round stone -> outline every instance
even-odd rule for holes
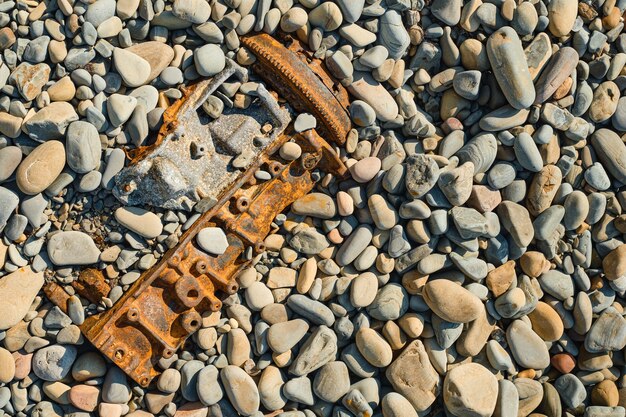
[[[207,227],[200,230],[196,236],[196,240],[199,246],[206,252],[212,255],[221,255],[228,249],[228,240],[226,235],[222,229],[218,227]]]
[[[82,232],[76,231],[63,231],[54,234],[48,239],[47,248],[48,255],[53,264],[58,266],[75,265],[88,265],[98,262],[100,255],[100,251],[96,246],[92,238],[88,235]]]
[[[63,379],[70,371],[77,356],[77,351],[75,347],[68,345],[51,345],[38,350],[34,355],[32,361],[32,370],[38,377],[45,381],[58,381]]]
[[[103,377],[106,373],[107,369],[106,363],[103,357],[98,352],[88,352],[79,356],[74,363],[72,370],[72,377],[77,381],[86,381],[95,378]]]
[[[367,157],[360,160],[354,164],[350,168],[350,172],[354,180],[360,183],[366,183],[373,179],[380,170],[382,162],[379,158],[375,157]]]
[[[316,395],[322,400],[330,403],[334,403],[340,400],[350,389],[350,379],[347,366],[342,361],[333,361],[326,364],[319,370],[315,376],[312,387]]]
[[[202,76],[207,77],[211,77],[222,71],[225,67],[225,56],[223,51],[218,45],[212,44],[208,44],[194,50],[194,61],[197,72]]]

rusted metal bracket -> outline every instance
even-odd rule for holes
[[[347,170],[332,146],[313,130],[301,133],[293,131],[288,110],[280,105],[264,88],[260,86],[258,105],[250,115],[230,113],[223,116],[236,125],[234,129],[218,121],[207,121],[197,110],[220,84],[233,75],[245,81],[247,72],[230,60],[225,71],[186,90],[186,96],[170,107],[164,115],[164,123],[154,144],[137,152],[128,168],[117,179],[116,195],[123,201],[133,202],[138,189],[144,193],[169,191],[171,198],[158,200],[166,207],[173,207],[181,201],[204,201],[206,210],[190,229],[183,234],[178,245],[166,253],[158,263],[140,277],[113,307],[101,313],[87,318],[80,328],[85,337],[140,385],[147,386],[160,371],[155,367],[160,358],[170,358],[201,325],[203,312],[220,310],[222,304],[218,295],[237,292],[236,274],[249,263],[243,255],[249,248],[258,253],[264,250],[263,243],[274,219],[294,201],[309,192],[315,185],[314,169],[343,177]],[[319,62],[310,59],[294,41],[289,49],[266,35],[255,35],[242,41],[258,58],[259,74],[295,108],[314,113],[322,125],[320,130],[337,144],[344,143],[351,125],[347,111],[347,93],[328,76]],[[220,226],[226,233],[229,246],[224,254],[215,257],[204,252],[195,244],[195,237],[204,227]],[[85,270],[73,287],[92,302],[105,295],[106,288],[97,271]],[[69,296],[59,285],[51,283],[44,288],[48,298],[66,311]],[[167,170],[181,158],[188,157],[193,143],[206,145],[201,160],[178,166],[173,172]],[[294,161],[283,160],[277,151],[286,142],[292,140],[302,148],[302,155]],[[199,186],[189,187],[194,179],[216,169],[222,176],[213,176]],[[234,150],[250,150],[246,163],[233,167],[233,163],[241,154]],[[265,182],[256,181],[254,174],[261,168],[273,177]],[[168,173],[179,175],[176,181],[163,185]],[[271,126],[259,134],[260,121]],[[154,195],[148,204],[158,202]]]

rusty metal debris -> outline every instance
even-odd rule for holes
[[[292,129],[290,112],[261,86],[258,91],[258,99],[246,111],[233,109],[214,121],[201,114],[200,106],[225,80],[234,75],[244,81],[247,71],[230,60],[225,71],[186,90],[185,97],[170,107],[164,115],[164,123],[154,144],[139,151],[130,164],[116,179],[115,194],[128,204],[150,204],[164,207],[188,208],[194,204],[202,204],[204,214],[182,235],[178,245],[165,254],[159,263],[143,274],[111,309],[88,318],[80,327],[85,337],[140,385],[147,386],[159,372],[155,366],[160,359],[171,357],[201,325],[203,312],[221,309],[220,293],[231,294],[238,290],[235,276],[247,263],[245,253],[251,251],[258,253],[264,250],[263,242],[275,217],[295,200],[309,192],[315,185],[315,169],[339,176],[345,175],[346,168],[332,147],[314,130],[298,133]],[[294,108],[314,113],[322,125],[321,132],[338,144],[344,143],[350,127],[347,109],[347,93],[326,74],[321,64],[305,54],[297,42],[291,42],[289,49],[265,34],[246,38],[243,42],[257,57],[261,76]],[[219,226],[226,232],[229,246],[224,255],[209,256],[196,246],[194,238],[201,228]],[[92,302],[98,302],[106,290],[102,277],[87,269],[73,287]],[[286,141],[295,141],[302,149],[302,156],[294,161],[282,160],[277,151]],[[46,295],[64,310],[69,296],[59,285],[51,283],[46,288]],[[258,183],[254,175],[259,168],[269,172],[273,179]]]

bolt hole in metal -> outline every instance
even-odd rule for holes
[[[246,197],[239,197],[236,201],[235,205],[238,212],[242,213],[247,211],[250,203],[248,198]]]
[[[138,321],[139,317],[139,311],[135,308],[130,308],[127,312],[126,316],[129,321],[134,322]]]

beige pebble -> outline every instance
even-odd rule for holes
[[[15,376],[16,370],[16,366],[15,361],[12,355],[9,351],[5,349],[0,347],[0,383],[8,383],[12,381]]]
[[[466,289],[454,282],[446,279],[437,279],[439,280],[430,281],[423,287],[423,294],[424,300],[433,311],[436,314],[444,320],[454,323],[466,323],[475,320],[484,309],[482,303],[478,297]]]
[[[47,91],[49,95],[51,101],[70,101],[74,96],[76,92],[76,88],[74,84],[69,76],[65,76],[59,80],[49,87]]]
[[[568,35],[573,28],[578,12],[578,4],[577,0],[552,0],[548,5],[549,31],[556,37],[560,37]]]
[[[539,301],[535,308],[528,316],[532,324],[533,331],[543,339],[548,342],[554,342],[560,339],[564,331],[564,325],[559,315],[549,304]]]
[[[82,385],[78,385],[72,386],[69,392],[69,399],[72,405],[82,410],[90,412],[95,410],[97,406],[100,393],[100,389],[98,387],[87,385]]]
[[[381,160],[376,157],[367,157],[360,160],[350,167],[350,172],[354,180],[360,183],[364,183],[368,182],[376,176],[379,171],[381,167]]]
[[[49,140],[36,147],[21,163],[17,168],[16,177],[17,184],[21,191],[27,194],[32,195],[37,194],[45,190],[58,176],[62,171],[65,165],[65,148],[61,142],[54,140]]]
[[[388,342],[376,331],[370,328],[360,328],[356,335],[356,344],[359,351],[370,364],[377,367],[384,367],[389,365],[393,358],[393,352]]]
[[[607,279],[612,281],[620,278],[626,276],[626,244],[622,244],[610,252],[604,259],[602,265]]]

